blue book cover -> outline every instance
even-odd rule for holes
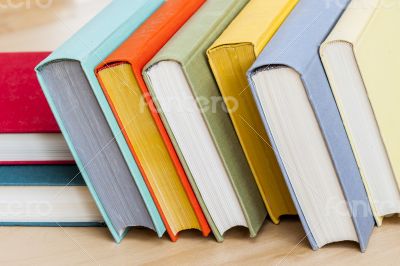
[[[287,19],[248,72],[248,78],[253,94],[272,144],[299,214],[302,223],[313,249],[320,248],[312,234],[303,211],[297,199],[281,157],[267,120],[263,112],[254,84],[253,76],[259,71],[270,67],[283,66],[293,69],[301,76],[302,81],[325,140],[351,214],[357,213],[356,206],[352,202],[361,202],[367,206],[367,215],[351,215],[362,252],[365,251],[375,223],[372,215],[367,196],[356,161],[347,136],[318,53],[319,47],[334,26],[346,7],[349,1],[309,0],[302,0]]]
[[[86,185],[80,173],[79,168],[75,165],[0,165],[0,186],[84,186]]]
[[[165,232],[165,228],[139,169],[131,153],[109,106],[103,94],[94,72],[95,67],[101,62],[125,40],[165,1],[162,0],[115,0],[76,34],[41,63],[36,68],[39,81],[58,123],[84,179],[95,200],[106,223],[116,241],[120,242],[127,232],[124,224],[145,226],[156,230],[159,236]],[[67,66],[62,71],[56,70],[56,78],[64,77],[64,88],[60,89],[60,81],[49,78],[48,70],[59,62],[64,62]],[[117,180],[117,184],[111,184],[106,176],[112,176]],[[117,199],[120,203],[110,203],[107,199]],[[101,185],[95,187],[94,178]],[[75,79],[70,78],[71,72]],[[79,70],[74,66],[79,65]],[[120,198],[129,199],[124,201]]]

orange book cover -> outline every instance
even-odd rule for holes
[[[127,63],[131,65],[133,73],[145,99],[164,142],[170,155],[186,193],[194,210],[204,236],[208,236],[210,232],[210,228],[200,206],[172,143],[155,106],[151,98],[144,80],[142,76],[142,71],[144,67],[169,40],[202,5],[206,0],[169,0],[156,12],[129,38],[115,51],[96,68],[96,74],[104,91],[104,85],[99,77],[98,72],[105,68],[123,63]],[[166,227],[168,233],[172,241],[176,241],[177,237],[173,233],[158,202],[143,170],[139,161],[137,160],[139,166],[155,202]],[[118,122],[123,129],[121,122],[110,100],[109,101],[110,105]],[[131,146],[130,148],[135,158],[137,158]]]

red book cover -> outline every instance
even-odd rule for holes
[[[124,43],[101,64],[96,69],[96,73],[105,67],[120,63],[131,63],[132,70],[146,100],[152,114],[154,120],[177,170],[182,184],[190,201],[198,219],[203,235],[206,236],[210,233],[210,228],[192,189],[185,172],[161,119],[151,98],[146,96],[150,94],[149,93],[142,76],[142,71],[144,67],[150,60],[203,4],[206,0],[171,0],[167,2],[156,12]],[[177,241],[177,236],[173,234],[169,225],[158,202],[143,170],[142,172],[150,192],[152,195],[172,241]],[[109,101],[110,105],[113,110],[117,120],[121,125],[120,120],[110,100]],[[130,147],[133,154],[140,168],[142,168],[132,147]],[[101,85],[103,85],[99,76],[98,77]]]
[[[0,98],[0,133],[60,133],[58,126],[37,80],[34,68],[44,59],[50,54],[46,52],[24,53],[0,53],[0,87],[1,91]]]
[[[48,52],[18,52],[14,53],[0,53],[0,134],[31,134],[52,133],[61,134],[60,130],[54,117],[38,82],[34,68],[51,53]],[[67,160],[58,160],[36,159],[10,160],[6,158],[6,160],[0,160],[0,165],[43,164],[69,164],[73,163],[69,155]]]

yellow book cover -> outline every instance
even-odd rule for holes
[[[180,180],[176,169],[151,114],[150,110],[142,96],[141,90],[134,75],[130,64],[125,63],[116,65],[112,67],[105,68],[98,72],[100,78],[105,92],[114,112],[117,116],[120,124],[123,125],[122,131],[126,138],[129,146],[134,151],[135,158],[140,164],[141,169],[146,175],[155,196],[158,200],[160,206],[173,234],[176,235],[179,231],[187,229],[201,229],[197,218]]]
[[[297,0],[251,0],[242,11],[208,50],[207,54],[212,70],[228,109],[236,131],[272,221],[278,224],[280,215],[297,214],[293,203],[271,146],[256,105],[247,82],[246,73],[263,49],[298,2]]]
[[[400,136],[400,127],[394,118],[400,111],[398,105],[400,80],[396,72],[400,65],[400,37],[396,32],[400,24],[400,6],[396,5],[390,0],[353,0],[326,40],[321,46],[320,55],[348,135],[366,188],[377,224],[381,225],[384,216],[400,212],[400,194],[399,190],[400,166],[400,142],[396,136]]]
[[[355,47],[355,53],[360,70],[380,131],[397,181],[397,185],[400,185],[400,124],[398,119],[400,112],[400,77],[399,73],[400,67],[400,6],[398,1],[386,0],[381,0],[378,8],[375,12],[360,38]]]

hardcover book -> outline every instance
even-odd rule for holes
[[[161,236],[165,232],[165,228],[137,165],[128,147],[98,82],[94,71],[96,66],[100,63],[141,25],[164,1],[158,0],[146,1],[114,0],[91,21],[40,64],[36,69],[42,88],[71,151],[108,227],[116,241],[120,242],[127,232],[129,227],[136,226],[141,226],[153,229]]]
[[[73,160],[72,156],[55,120],[36,78],[34,68],[38,63],[50,54],[46,52],[20,52],[16,53],[0,53],[0,85],[1,89],[0,102],[0,165],[9,164],[72,164]]]
[[[167,2],[159,9],[131,36],[115,51],[102,62],[96,69],[97,77],[102,87],[103,91],[123,133],[131,151],[135,158],[140,168],[170,236],[172,240],[176,241],[178,232],[187,229],[197,229],[202,231],[204,236],[209,235],[210,229],[173,146],[150,97],[142,76],[143,67],[166,43],[204,2],[204,0],[189,1],[183,0],[172,0]]]
[[[331,33],[321,47],[320,54],[334,95],[362,175],[378,225],[381,225],[384,216],[400,212],[400,194],[399,190],[400,178],[400,167],[398,161],[400,154],[397,150],[400,146],[400,142],[396,139],[400,130],[395,122],[389,120],[398,113],[397,103],[394,99],[399,95],[396,88],[400,81],[393,69],[399,66],[400,54],[397,47],[400,42],[395,30],[400,26],[400,7],[386,8],[386,1],[372,0],[353,0]]]
[[[223,98],[227,99],[225,103],[231,112],[229,113],[243,149],[271,219],[275,223],[279,223],[279,217],[283,215],[297,214],[295,208],[263,125],[246,78],[246,73],[262,50],[297,3],[297,0],[251,0],[242,11],[207,51],[209,62]],[[235,103],[229,99],[236,99]]]
[[[208,0],[199,10],[175,35],[148,64],[143,71],[147,85],[184,168],[189,175],[193,186],[200,194],[199,201],[202,201],[211,218],[210,225],[218,241],[222,241],[224,232],[235,226],[244,226],[249,228],[251,236],[255,236],[266,218],[266,210],[236,134],[208,64],[206,54],[206,50],[216,39],[247,3],[247,0],[236,1],[224,0]]]
[[[358,167],[319,56],[318,49],[337,21],[348,3],[341,5],[333,4],[329,1],[313,0],[302,0],[295,8],[248,72],[248,77],[252,91],[282,170],[304,228],[313,249],[317,249],[329,243],[347,240],[359,242],[362,251],[365,251],[375,223]]]
[[[79,172],[79,169],[74,165],[2,165],[0,168],[0,225],[21,226],[98,226],[103,224],[103,220]]]

